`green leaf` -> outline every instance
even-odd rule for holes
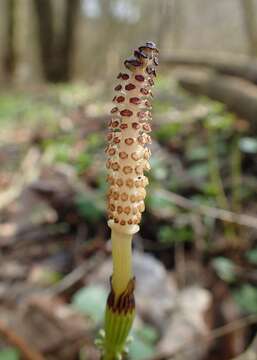
[[[157,234],[158,240],[162,243],[170,243],[189,242],[193,240],[193,234],[192,229],[188,227],[178,228],[174,228],[168,225],[164,225],[159,228],[158,235]]]
[[[54,284],[60,281],[62,277],[62,275],[60,272],[56,271],[50,267],[42,265],[39,265],[35,267],[33,273],[32,271],[31,281],[35,284],[39,284],[45,286],[53,285]]]
[[[234,291],[234,296],[237,303],[241,308],[244,311],[248,313],[257,313],[257,289],[255,286],[248,284],[243,284],[239,290]]]
[[[155,344],[158,338],[158,334],[155,328],[152,326],[144,324],[135,330],[132,330],[132,335],[133,341],[130,343],[129,348],[129,359],[136,360],[142,360],[150,358],[154,356],[155,354]]]
[[[91,165],[93,160],[92,159],[92,155],[86,152],[81,152],[83,153],[80,153],[76,160],[75,167],[76,165],[77,171],[78,173],[82,173]]]
[[[146,200],[147,204],[150,208],[156,209],[156,210],[164,208],[172,208],[172,204],[171,204],[170,200],[167,199],[160,195],[158,191],[154,191],[156,192],[149,192],[149,195]]]
[[[220,278],[225,281],[228,282],[234,282],[236,279],[236,267],[234,263],[230,259],[223,257],[217,257],[212,261],[212,265],[215,270]]]
[[[206,102],[207,102],[208,105],[212,114],[217,114],[221,113],[225,111],[225,107],[224,103],[222,103],[218,101],[209,101],[211,100],[207,97],[203,96],[202,99],[203,100]]]
[[[155,353],[155,346],[145,341],[135,334],[133,336],[133,340],[130,345],[129,348],[129,358],[132,360],[142,360],[147,359],[153,357]]]
[[[235,116],[232,114],[226,112],[221,114],[216,114],[214,115],[212,114],[208,116],[206,124],[207,128],[209,128],[215,130],[227,130],[232,127],[233,124],[235,119]]]
[[[204,184],[203,183],[202,190],[204,193],[205,194],[209,196],[217,197],[217,196],[219,193],[219,188],[217,183],[213,184],[212,182],[208,182]]]
[[[107,292],[102,286],[93,285],[85,287],[76,292],[72,299],[72,306],[79,311],[84,314],[90,317],[96,324],[100,323],[103,319],[107,296]]]
[[[19,94],[11,95],[5,95],[1,94],[0,101],[0,116],[1,122],[5,120],[9,120],[9,119],[13,118],[23,112],[31,105],[29,100],[26,96],[18,95]]]
[[[176,135],[180,132],[182,127],[181,123],[168,123],[170,124],[165,124],[161,126],[160,127],[155,133],[155,137],[160,141],[162,142],[166,142]]]
[[[186,151],[186,155],[189,160],[194,161],[205,160],[208,156],[208,147],[206,146],[200,146],[196,147],[188,147]]]
[[[257,248],[253,248],[255,249],[252,249],[248,251],[247,250],[246,256],[247,260],[251,263],[255,265],[257,265]]]
[[[53,143],[47,146],[46,152],[47,152],[49,158],[56,162],[67,163],[71,162],[70,161],[70,155],[72,147],[68,144],[67,143],[55,142],[57,143]]]
[[[0,350],[0,360],[18,360],[20,359],[19,352],[17,349],[10,347]]]
[[[89,135],[88,135],[86,140],[87,146],[87,150],[92,153],[99,149],[99,148],[103,146],[104,142],[104,138],[102,133],[93,133]]]
[[[246,153],[253,154],[257,153],[257,138],[246,137],[242,137],[239,142],[239,146],[241,150],[242,151]]]
[[[209,166],[207,162],[203,163],[199,163],[191,166],[188,170],[189,175],[195,179],[202,179],[206,178],[209,173]]]
[[[150,161],[151,169],[150,176],[155,180],[160,181],[165,179],[166,177],[167,179],[167,166],[155,156],[153,156]]]
[[[137,336],[138,336],[146,342],[150,343],[154,343],[156,342],[158,338],[158,334],[156,330],[153,326],[148,325],[144,325],[136,331]]]
[[[104,210],[101,203],[101,199],[93,197],[91,198],[86,196],[86,194],[81,194],[75,199],[80,215],[90,222],[94,223],[99,221],[103,215],[104,214]]]

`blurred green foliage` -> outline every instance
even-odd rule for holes
[[[212,265],[219,277],[223,280],[227,282],[231,283],[235,282],[237,278],[236,273],[236,266],[233,261],[228,258],[222,257],[216,257],[216,258],[212,260]]]
[[[0,115],[1,123],[12,126],[18,123],[20,125],[22,124],[26,126],[29,123],[33,125],[40,124],[52,128],[58,125],[60,118],[77,106],[82,105],[86,102],[94,99],[99,90],[95,87],[90,88],[84,84],[64,84],[60,85],[48,85],[47,87],[35,88],[34,90],[20,91],[0,92]]]
[[[75,309],[91,318],[94,322],[96,324],[102,323],[103,321],[106,302],[107,296],[107,292],[102,286],[96,285],[89,285],[91,286],[84,287],[77,291],[74,295],[72,299],[72,305]]]
[[[189,242],[193,241],[193,232],[192,228],[188,227],[185,227],[177,228],[173,226],[168,225],[164,225],[159,227],[157,235],[158,240],[162,243],[169,244],[179,243],[184,242]]]
[[[177,123],[175,122],[173,123],[172,123],[161,125],[159,129],[155,131],[155,137],[162,143],[169,141],[181,131],[182,127],[183,127],[181,123]]]
[[[254,265],[257,265],[257,247],[256,247],[252,249],[251,249],[246,252],[246,257],[249,262]]]
[[[6,348],[5,348],[1,350],[0,351],[0,360],[19,360],[20,358],[19,352],[16,348],[10,347]]]
[[[132,360],[143,360],[154,356],[155,352],[155,344],[158,338],[158,334],[154,327],[153,327],[149,325],[143,325],[133,331],[132,332],[133,341],[131,343],[129,347],[129,358]]]
[[[247,283],[243,284],[242,284],[240,288],[234,291],[234,296],[237,303],[244,312],[249,313],[257,313],[257,290],[256,286]]]
[[[257,138],[243,137],[240,140],[240,147],[241,151],[250,154],[256,154],[257,152]]]
[[[105,213],[105,206],[102,197],[100,197],[97,199],[85,193],[83,193],[78,196],[77,197],[75,201],[76,201],[77,207],[80,214],[82,216],[90,223],[94,224],[100,221],[103,217]]]

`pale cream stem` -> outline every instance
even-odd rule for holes
[[[133,235],[120,232],[113,228],[111,233],[112,247],[113,267],[112,284],[113,288],[116,298],[127,288],[129,281],[133,277],[132,264],[132,239]]]

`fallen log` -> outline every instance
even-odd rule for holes
[[[169,66],[173,66],[184,65],[194,67],[203,67],[208,68],[214,70],[220,74],[233,76],[240,77],[253,83],[257,84],[257,60],[245,55],[227,54],[221,54],[217,55],[195,52],[176,52],[171,55],[167,56],[162,59],[162,63]]]
[[[215,100],[217,100],[226,104],[227,108],[245,119],[249,120],[252,130],[257,131],[257,87],[245,80],[230,76],[220,75],[214,73],[210,71],[200,71],[184,70],[182,71],[178,71],[174,74],[181,86],[185,89],[195,94],[205,95]]]

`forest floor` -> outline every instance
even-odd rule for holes
[[[257,330],[257,165],[257,134],[253,132],[248,121],[228,112],[223,104],[201,97],[193,97],[179,88],[173,78],[166,74],[157,80],[154,104],[152,153],[146,209],[140,231],[134,242],[134,266],[137,279],[137,301],[138,315],[133,332],[134,341],[130,344],[130,358],[134,360],[182,359],[191,360],[232,359],[248,347]],[[43,86],[0,93],[0,163],[0,360],[34,359],[91,360],[100,358],[94,346],[94,339],[102,324],[111,266],[109,232],[107,227],[105,206],[106,176],[104,151],[105,133],[111,105],[101,84],[95,86],[73,84],[56,86]]]

